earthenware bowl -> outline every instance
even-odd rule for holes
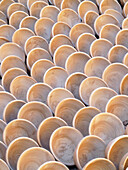
[[[9,168],[5,161],[4,162],[1,158],[0,160],[0,168],[4,170],[9,170]]]
[[[30,9],[31,5],[35,2],[37,1],[35,0],[28,0],[27,2],[27,6],[30,11]],[[48,4],[48,0],[39,0],[45,2]]]
[[[2,142],[0,140],[0,159],[1,159],[5,161],[6,161],[6,158],[5,158],[7,146]]]
[[[69,0],[62,0],[61,5],[61,10],[66,9],[64,8],[68,8],[72,9],[77,12],[78,8],[78,6],[80,3],[80,1],[78,0],[73,0],[75,1]]]
[[[127,40],[128,34],[128,29],[123,29],[119,31],[116,37],[115,41],[117,45],[122,45],[126,47],[127,48],[128,48],[128,44]]]
[[[0,6],[0,11],[2,11],[6,16],[7,14],[7,10],[9,6],[13,3],[15,2],[12,0],[5,0],[7,1],[3,0],[5,1],[1,1]]]

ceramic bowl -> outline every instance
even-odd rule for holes
[[[122,158],[119,165],[119,170],[122,170],[127,169],[128,165],[128,153],[126,153]]]
[[[69,166],[76,164],[75,163],[73,159],[73,157],[75,149],[79,142],[83,137],[83,135],[76,129],[72,127],[66,126],[62,127],[61,127],[55,130],[52,134],[50,140],[50,149],[55,158],[66,165],[70,165]],[[64,149],[61,149],[62,148]]]
[[[49,141],[52,134],[56,129],[63,126],[67,126],[67,123],[62,119],[58,117],[49,117],[51,118],[47,118],[43,121],[42,122],[39,127],[37,132],[37,136],[38,142],[40,145],[42,147],[48,150],[50,150]]]
[[[128,18],[125,18],[122,23],[122,29],[128,29]]]
[[[121,81],[120,86],[120,93],[126,95],[128,95],[127,82],[128,84],[128,74],[126,74]]]
[[[61,3],[61,10],[67,8],[73,9],[73,10],[77,12],[79,4],[80,4],[80,1],[78,0],[73,0],[75,1],[69,0],[63,0]]]
[[[118,63],[113,63],[111,64],[107,67],[106,68],[103,73],[102,76],[103,80],[107,83],[109,87],[113,89],[118,93],[119,93],[120,89],[120,84],[123,77],[128,73],[128,69],[124,64]]]
[[[107,85],[104,80],[100,79],[102,78],[95,77],[91,76],[93,77],[89,77],[82,81],[81,85],[80,83],[79,91],[80,97],[83,102],[87,105],[89,104],[89,99],[92,92],[99,87],[107,87]]]
[[[10,102],[9,102],[6,106],[3,113],[3,118],[6,123],[8,123],[15,119],[17,119],[18,112],[21,107],[25,104],[25,102],[21,100],[14,100]]]
[[[34,101],[27,103],[22,106],[19,111],[17,116],[19,120],[20,119],[25,119],[31,122],[38,128],[38,127],[43,120],[49,117],[52,117],[52,113],[48,106],[45,104],[37,101]]]
[[[0,120],[0,141],[3,141],[3,133],[5,128],[7,124],[1,119]]]
[[[117,45],[122,45],[126,47],[127,48],[128,48],[128,44],[127,40],[128,34],[128,29],[123,29],[119,31],[117,35],[115,40]]]
[[[6,158],[5,158],[7,146],[2,142],[0,140],[0,159],[3,159],[1,160],[6,161]],[[1,165],[1,164],[0,163],[0,165]]]
[[[1,158],[0,160],[0,168],[4,170],[9,170],[9,168],[5,161],[4,162]]]
[[[0,11],[2,11],[6,16],[7,14],[7,10],[9,6],[13,3],[15,2],[12,0],[6,0],[5,2],[5,0],[1,2],[0,5]]]
[[[7,17],[1,10],[0,12],[0,19],[1,19],[7,23]]]
[[[30,11],[30,9],[31,5],[35,2],[37,1],[35,0],[27,0],[27,6]],[[48,0],[39,0],[42,1],[48,4]]]
[[[0,46],[4,44],[4,43],[8,43],[9,41],[7,38],[3,37],[0,36]]]
[[[33,85],[29,88],[29,89],[27,93],[27,100],[28,102],[33,101],[39,101],[45,104],[47,104],[47,97],[51,90],[52,90],[52,86],[51,88],[48,84],[44,83],[37,83]]]

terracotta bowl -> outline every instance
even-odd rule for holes
[[[37,101],[41,102],[45,104],[47,104],[47,97],[51,90],[52,90],[52,86],[51,88],[48,84],[44,83],[37,83],[33,85],[32,85],[29,89],[27,93],[27,100],[28,102],[33,101]]]
[[[7,14],[7,10],[9,6],[13,3],[15,2],[12,0],[6,0],[5,2],[5,0],[1,2],[0,5],[0,11],[2,11],[6,16]]]
[[[112,64],[111,64],[107,67],[106,68],[103,73],[102,76],[103,80],[107,83],[109,87],[113,89],[118,93],[119,93],[120,89],[120,84],[123,77],[128,73],[128,69],[124,64],[118,63],[114,63]]]
[[[27,66],[30,71],[31,69],[33,64],[38,60],[42,59],[46,59],[52,61],[52,58],[48,51],[42,48],[36,48],[34,49],[33,49],[28,53],[27,58]]]
[[[101,29],[104,25],[109,24],[113,24],[119,26],[119,23],[117,19],[111,15],[109,14],[103,14],[99,16],[98,16],[95,21],[94,26],[96,33],[99,35]]]
[[[52,87],[52,88],[63,87],[65,86],[65,82],[68,76],[68,73],[67,72],[64,68],[56,66],[54,67],[52,67],[47,70],[44,75],[43,79],[44,83],[46,83]]]
[[[38,36],[32,36],[26,40],[25,44],[24,49],[26,53],[27,56],[29,52],[35,48],[42,48],[48,51],[49,48],[48,43],[46,40],[47,39],[42,38],[44,37]]]
[[[50,149],[55,158],[66,165],[70,165],[69,166],[76,164],[75,163],[73,159],[75,149],[79,142],[83,137],[83,135],[76,129],[72,127],[68,126],[63,126],[65,127],[61,127],[55,130],[52,134],[50,140]],[[62,148],[64,149],[61,149]]]
[[[53,25],[52,30],[52,35],[53,37],[58,34],[63,34],[67,36],[69,36],[70,29],[71,29],[69,25],[65,23],[60,21],[61,22],[57,22]]]
[[[27,103],[19,109],[18,116],[16,116],[20,119],[25,119],[31,122],[38,128],[38,127],[43,120],[47,118],[52,116],[52,113],[48,106],[45,104],[37,101],[34,101]]]
[[[68,90],[64,88],[56,88],[54,89],[48,94],[47,101],[49,107],[51,108],[52,112],[55,112],[55,110],[60,101],[61,101],[66,98],[74,98],[73,94]]]
[[[45,6],[41,11],[40,14],[40,18],[46,17],[51,19],[55,22],[57,22],[57,17],[60,11],[59,8],[55,7],[57,6],[50,5],[49,6]]]
[[[89,134],[89,125],[93,117],[101,112],[100,110],[94,107],[90,106],[88,107],[84,107],[79,110],[78,111],[75,115],[73,119],[73,127],[79,130],[83,135],[84,136],[90,135]]]
[[[62,119],[58,117],[49,117],[51,118],[47,118],[43,121],[42,122],[39,127],[37,132],[37,136],[38,142],[40,145],[42,147],[48,150],[50,150],[49,141],[52,134],[56,129],[63,126],[67,126],[67,123]]]
[[[125,18],[122,23],[122,29],[128,29],[128,18]]]
[[[62,119],[70,126],[72,126],[72,122],[74,117],[78,110],[79,110],[85,106],[80,100],[73,98],[66,98],[68,99],[63,99],[57,106],[55,110],[55,115],[56,117],[60,117]]]
[[[108,170],[112,169],[110,170],[116,170],[116,168],[114,164],[109,160],[104,158],[97,158],[95,159],[94,159],[90,161],[84,166],[83,170],[92,170],[96,168],[100,168],[100,170],[104,170],[104,169]]]
[[[119,168],[119,164],[122,158],[128,151],[127,145],[128,139],[128,135],[123,135],[121,136],[116,138],[109,143],[106,149],[106,155],[107,159],[108,159],[113,162],[117,169]]]
[[[78,169],[82,169],[85,165],[86,164],[91,160],[95,158],[104,158],[105,156],[105,144],[103,140],[97,136],[93,135],[89,136],[87,136],[82,139],[77,146],[74,154],[74,160],[76,165]]]
[[[3,133],[5,128],[7,124],[1,119],[0,120],[0,141],[3,141]]]
[[[122,158],[119,165],[119,170],[122,170],[127,169],[128,165],[128,153],[126,153]]]
[[[123,62],[123,59],[126,54],[128,51],[128,50],[125,46],[121,45],[117,45],[113,46],[109,51],[108,56],[109,61],[112,63],[118,62],[121,63]]]
[[[21,60],[18,56],[12,55],[8,55],[10,56],[5,57],[2,62],[1,65],[1,75],[3,76],[6,71],[12,68],[19,68],[26,72],[26,68],[25,64],[22,59]]]
[[[26,7],[27,7],[27,1],[25,0],[18,0],[18,2],[22,4]]]
[[[32,85],[36,83],[36,82],[33,78],[26,75],[23,75],[19,76],[13,79],[10,86],[10,92],[18,99],[26,101],[26,94],[28,90]]]
[[[107,58],[109,50],[111,49],[113,45],[109,40],[102,38],[98,39],[97,39],[93,41],[90,47],[90,53],[92,57],[101,56]]]
[[[82,81],[86,78],[88,77],[84,74],[79,72],[74,72],[76,73],[72,73],[71,76],[70,74],[66,80],[65,84],[65,88],[69,90],[74,96],[75,98],[80,99],[79,92],[79,87]]]
[[[19,158],[17,164],[17,170],[27,170],[32,168],[33,170],[37,170],[42,164],[48,161],[53,161],[55,160],[53,156],[50,152],[43,148],[37,147],[32,147],[34,148],[30,148],[24,151]],[[34,163],[33,161],[34,159]]]
[[[41,36],[47,40],[48,41],[50,41],[52,33],[52,28],[54,24],[54,21],[52,19],[45,17],[38,19],[36,23],[35,24],[35,31],[36,35]]]
[[[80,1],[78,0],[73,0],[75,1],[69,0],[63,0],[61,3],[61,10],[66,9],[64,8],[68,8],[72,9],[77,12],[78,6],[80,3]]]
[[[64,0],[49,0],[50,2],[60,9],[61,9],[61,2]]]
[[[26,28],[21,28],[17,30],[16,30],[14,34],[13,33],[12,41],[16,43],[22,47],[24,50],[24,47],[26,40],[32,36],[34,36],[33,30],[32,32],[30,29]]]
[[[7,38],[0,36],[0,46],[4,44],[4,43],[8,43],[9,41]]]
[[[69,170],[65,165],[60,162],[54,161],[51,161],[47,162],[42,165],[37,169],[40,170],[50,170],[48,169],[57,170],[55,169],[64,170]]]
[[[27,75],[27,73],[22,69],[14,67],[15,68],[11,68],[6,71],[2,77],[2,85],[6,91],[10,91],[10,85],[13,79],[17,77],[18,76],[23,75]]]
[[[0,36],[5,38],[10,41],[12,41],[12,37],[13,35],[16,30],[13,26],[9,25],[5,24],[7,25],[1,25],[0,28]]]
[[[40,16],[40,12],[42,9],[44,7],[48,5],[49,4],[43,1],[36,1],[31,5],[30,10],[30,15],[33,16],[37,17],[38,19]]]
[[[35,0],[27,0],[27,6],[30,11],[30,9],[31,5],[35,2],[37,1]],[[48,0],[39,0],[42,1],[48,4]]]
[[[128,66],[128,52],[127,52],[124,57],[123,59],[123,63],[127,66]]]
[[[127,48],[128,48],[128,44],[127,40],[128,34],[128,29],[123,29],[119,31],[116,37],[116,41],[115,39],[117,45],[122,45],[126,47]]]
[[[80,97],[83,102],[87,105],[89,104],[89,99],[92,92],[99,87],[107,87],[107,85],[101,78],[95,77],[91,76],[93,77],[89,77],[82,81],[81,85],[80,83],[79,91]]]
[[[66,23],[71,27],[73,27],[75,24],[80,23],[80,19],[77,13],[73,10],[69,8],[64,8],[66,9],[61,10],[59,14],[58,15],[58,21],[61,21]]]
[[[3,118],[6,123],[8,123],[15,119],[17,119],[18,112],[21,107],[25,104],[25,102],[21,100],[14,100],[10,102],[9,102],[6,106],[3,113]]]
[[[0,59],[1,61],[6,57],[10,55],[14,55],[19,57],[20,58],[24,61],[25,61],[25,55],[23,50],[18,44],[11,42],[7,42],[9,43],[4,43],[6,44],[1,45],[0,50]]]
[[[71,39],[67,36],[63,34],[57,34],[59,35],[55,35],[51,40],[49,44],[49,50],[52,56],[53,56],[55,51],[59,46],[64,45],[68,45],[73,46]]]
[[[121,81],[120,86],[120,93],[126,95],[128,95],[127,82],[128,84],[128,74],[126,74]]]
[[[80,72],[84,73],[84,69],[85,65],[87,62],[91,57],[87,54],[83,52],[74,52],[76,53],[72,53],[67,59],[65,65],[66,71],[67,69],[68,74],[71,74],[76,72]]]
[[[82,34],[77,38],[76,47],[78,51],[84,52],[88,54],[90,54],[90,47],[93,41],[96,40],[96,37],[90,33],[84,33]]]
[[[0,26],[3,25],[7,24],[6,23],[4,20],[0,19]]]
[[[34,27],[37,20],[37,18],[33,16],[26,16],[26,17],[22,19],[19,25],[19,28],[27,28],[33,31],[34,33]]]
[[[128,2],[126,2],[123,8],[123,13],[126,18],[128,14],[128,8],[127,10],[128,6]]]
[[[5,157],[6,153],[7,146],[2,142],[0,140],[0,159],[3,159],[1,160],[6,161]],[[1,165],[1,164],[0,163],[0,165]]]
[[[37,135],[36,137],[37,131],[36,127],[30,122],[30,121],[22,119],[17,119],[13,120],[9,123],[7,125],[4,130],[3,134],[3,138],[4,142],[7,146],[15,139],[19,137],[27,137],[31,138],[36,141],[37,141]],[[13,136],[12,134],[13,132]]]
[[[7,23],[7,17],[1,10],[0,12],[0,19],[1,19]]]
[[[1,158],[0,160],[0,168],[4,170],[9,170],[9,168],[5,161],[4,162]]]
[[[16,99],[12,94],[4,91],[0,91],[0,119],[3,119],[3,113],[4,109],[9,102]]]
[[[79,23],[75,25],[71,28],[69,35],[71,39],[74,44],[75,45],[78,38],[81,34],[86,33],[94,34],[94,32],[92,28],[87,24],[83,23]],[[86,2],[85,0],[84,2]]]
[[[84,15],[89,11],[96,11],[94,12],[99,13],[98,10],[98,9],[95,3],[94,3],[90,1],[84,1],[80,3],[78,7],[78,12],[82,20],[84,19]]]
[[[8,147],[6,153],[6,158],[7,162],[11,168],[11,169],[16,170],[17,170],[17,162],[20,156],[26,149],[34,147],[38,147],[38,145],[33,139],[26,137],[20,137],[18,138],[13,140]]]
[[[110,61],[103,57],[94,57],[89,60],[87,62],[84,69],[84,73],[89,77],[91,76],[95,76],[101,78],[102,78],[102,74],[105,69],[109,64],[110,66]]]

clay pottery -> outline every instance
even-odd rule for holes
[[[6,124],[1,118],[0,121],[0,142],[3,141],[3,133],[6,126]]]
[[[7,160],[5,158],[7,146],[2,142],[0,140],[0,159],[1,159],[5,161]],[[1,165],[1,164],[0,163],[0,165]]]
[[[5,38],[9,41],[12,41],[12,37],[14,33],[16,30],[13,26],[9,25],[5,24],[7,25],[1,25],[0,28],[0,36]]]
[[[121,94],[128,95],[127,82],[128,84],[128,74],[126,74],[122,79],[120,85],[120,92]]]
[[[128,52],[127,52],[124,57],[123,59],[123,63],[127,66],[128,66]]]
[[[118,62],[121,63],[123,62],[123,59],[126,54],[128,51],[128,50],[125,46],[121,45],[117,45],[113,46],[109,51],[108,56],[109,61],[112,63]]]
[[[96,11],[94,12],[99,13],[98,10],[98,9],[95,3],[94,3],[90,1],[84,1],[80,3],[78,7],[78,12],[82,20],[84,19],[84,15],[89,11]]]
[[[16,28],[17,30],[19,27],[20,23],[22,19],[28,16],[29,15],[25,12],[21,11],[17,11],[15,12],[10,16],[9,20],[9,24]]]
[[[35,2],[37,1],[35,0],[27,0],[27,6],[30,11],[30,9],[31,5]],[[48,4],[48,0],[39,0],[42,1]]]
[[[90,47],[93,41],[96,40],[96,37],[90,33],[84,33],[82,34],[77,38],[76,47],[78,51],[84,52],[88,54],[90,54]]]
[[[28,10],[27,9],[23,4],[19,3],[13,3],[8,7],[7,12],[8,19],[14,12],[19,11],[23,11],[27,13],[28,13]]]
[[[13,140],[8,147],[6,153],[6,158],[7,162],[11,168],[11,169],[16,170],[17,168],[17,162],[20,156],[26,149],[34,147],[38,147],[38,145],[33,139],[26,137],[20,137],[18,138]]]
[[[77,72],[81,72],[84,73],[84,69],[85,65],[87,62],[91,57],[87,54],[83,52],[75,52],[70,55],[69,56],[66,61],[65,66],[66,69],[69,75],[70,74]]]
[[[111,49],[113,45],[109,40],[102,38],[98,39],[97,39],[93,41],[90,47],[90,53],[92,57],[100,56],[103,57],[107,58],[109,50]]]
[[[41,60],[37,60],[33,65],[31,69],[31,76],[38,82],[43,82],[43,78],[46,71],[50,68],[55,66],[52,62],[46,59],[39,59]]]
[[[109,40],[114,46],[115,43],[115,39],[117,34],[120,30],[121,29],[117,26],[113,24],[108,24],[104,25],[101,29],[99,37],[102,38]]]
[[[49,18],[55,22],[57,22],[57,17],[60,11],[59,8],[55,7],[57,6],[50,5],[49,6],[45,6],[41,11],[40,14],[40,18],[44,18],[45,17]]]
[[[127,110],[128,106],[127,101],[128,103],[128,97],[125,95],[118,95],[113,97],[108,101],[108,102],[106,106],[106,112],[107,112],[111,113],[115,115],[123,122],[124,126],[127,126],[128,122],[128,115]]]
[[[0,19],[0,26],[3,25],[7,24],[6,23],[4,20]]]
[[[49,108],[46,104],[36,101],[32,101],[28,103],[27,103],[19,109],[18,116],[16,116],[20,119],[25,119],[31,122],[38,128],[38,127],[43,120],[47,118],[52,116],[51,110]]]
[[[78,6],[80,3],[80,1],[78,0],[73,0],[75,1],[69,0],[62,0],[61,5],[61,10],[66,9],[64,8],[68,8],[72,9],[77,12]]]
[[[59,14],[58,15],[58,21],[64,22],[70,26],[71,27],[72,27],[77,24],[80,23],[80,19],[77,13],[73,10],[69,8],[64,8],[66,9],[61,10]]]
[[[65,84],[65,88],[69,90],[74,96],[76,98],[80,100],[79,91],[79,87],[82,81],[86,78],[88,77],[84,74],[79,72],[74,72],[76,73],[72,73],[71,76],[70,74],[66,80]]]
[[[76,165],[78,169],[82,169],[85,165],[86,164],[91,160],[95,158],[104,158],[105,156],[105,144],[103,140],[97,136],[93,135],[89,136],[87,136],[82,139],[77,146],[74,154],[74,160]],[[84,157],[83,155],[84,153]]]
[[[47,162],[41,165],[38,169],[39,170],[51,170],[49,169],[56,170],[56,169],[63,170],[69,170],[65,165],[60,162],[54,161],[51,161]]]
[[[12,0],[2,0],[0,3],[0,11],[2,11],[7,17],[7,10],[9,6],[13,3],[15,2]]]
[[[7,38],[3,37],[0,36],[0,46],[4,44],[4,43],[8,43],[9,41]]]
[[[95,76],[101,78],[102,78],[102,74],[107,66],[110,65],[110,61],[107,59],[103,57],[94,57],[90,59],[89,59],[86,64],[84,69],[84,73],[89,77],[91,76]]]
[[[32,32],[30,29],[26,28],[21,28],[17,30],[16,30],[14,34],[13,33],[12,41],[16,43],[22,47],[24,50],[24,47],[26,40],[32,36],[34,36],[33,30]]]
[[[90,106],[91,107],[84,107],[79,110],[78,111],[75,115],[73,119],[73,127],[79,130],[83,135],[84,136],[90,135],[89,134],[89,125],[93,117],[101,112],[100,110],[94,107]]]
[[[126,2],[123,8],[123,13],[126,18],[128,14],[128,2]]]
[[[9,43],[4,43],[6,44],[1,45],[0,50],[0,59],[1,61],[6,57],[10,55],[14,55],[19,57],[20,58],[24,61],[25,61],[25,55],[23,50],[18,44],[11,42],[7,42]]]
[[[61,9],[61,2],[64,0],[49,0],[50,2],[60,9]]]
[[[0,91],[0,119],[3,119],[3,113],[4,109],[9,102],[16,99],[12,94],[4,91]]]
[[[125,18],[122,23],[122,29],[128,29],[128,18]]]
[[[78,38],[81,34],[85,33],[89,33],[94,34],[94,32],[92,28],[88,25],[84,23],[79,23],[75,25],[71,28],[69,35],[74,44],[75,45]],[[83,1],[86,2],[88,1]]]
[[[31,69],[33,64],[37,61],[41,59],[46,59],[52,61],[51,55],[50,55],[48,51],[42,48],[35,48],[33,49],[28,53],[27,58],[27,66],[30,71]]]
[[[80,83],[79,91],[80,97],[83,102],[87,105],[89,104],[89,99],[92,92],[99,87],[107,87],[107,85],[104,80],[100,79],[102,78],[95,77],[91,76],[93,77],[89,77],[82,81],[81,85]]]
[[[32,168],[33,170],[37,170],[42,164],[48,161],[53,161],[55,160],[53,156],[50,152],[43,148],[37,147],[34,147],[30,148],[24,151],[20,156],[17,163],[17,170],[26,170]],[[34,162],[32,161],[35,160]]]
[[[75,164],[74,160],[73,159],[75,149],[79,142],[83,137],[83,135],[76,129],[72,127],[68,126],[63,126],[65,127],[61,127],[55,130],[52,134],[50,140],[50,149],[55,158],[66,165],[67,165],[71,166]],[[61,151],[61,149],[63,145],[63,149]]]
[[[128,139],[128,135],[123,135],[121,136],[116,138],[109,143],[107,147],[105,153],[106,151],[106,155],[107,159],[108,159],[113,162],[117,169],[119,168],[119,164],[122,158],[128,151],[127,145]]]
[[[28,90],[32,85],[36,83],[36,82],[33,78],[26,75],[21,75],[17,77],[12,80],[10,87],[10,92],[18,99],[26,101],[26,95]]]
[[[53,60],[55,64],[55,65],[65,68],[65,63],[69,55],[70,55],[75,52],[77,52],[75,48],[69,45],[61,45],[63,46],[59,46],[56,50],[53,56]]]
[[[128,73],[128,69],[124,64],[118,63],[114,63],[112,64],[111,64],[107,67],[106,68],[103,73],[102,76],[103,80],[107,83],[109,87],[113,89],[118,93],[119,93],[120,89],[120,84],[123,77]]]
[[[0,169],[7,170],[9,170],[9,168],[5,161],[4,162],[1,158],[0,160]]]
[[[39,127],[37,132],[37,136],[38,142],[40,145],[42,147],[48,150],[50,150],[49,141],[52,134],[56,129],[63,126],[67,126],[67,123],[62,119],[58,117],[49,117],[51,118],[47,118],[43,121],[42,122]]]
[[[26,73],[26,68],[25,64],[22,59],[21,59],[18,57],[14,55],[10,55],[6,57],[5,57],[2,62],[1,65],[1,75],[3,76],[5,72],[12,68],[19,68],[25,71]]]
[[[33,16],[37,17],[38,19],[40,16],[40,12],[42,9],[44,7],[48,5],[49,4],[43,1],[36,1],[31,5],[30,10],[30,15]]]
[[[64,45],[68,45],[73,46],[71,39],[67,36],[63,34],[57,34],[59,35],[55,35],[51,40],[49,44],[49,50],[52,56],[53,56],[55,51],[59,46]]]
[[[15,68],[11,68],[6,71],[2,77],[2,85],[6,91],[10,91],[10,85],[13,79],[17,77],[18,76],[23,75],[27,75],[27,73],[22,69],[14,67]]]
[[[28,54],[32,49],[37,48],[42,48],[48,51],[49,47],[48,46],[48,42],[45,40],[47,39],[45,39],[40,36],[32,36],[26,40],[25,44],[24,49],[26,53],[27,56]]]
[[[7,18],[5,14],[1,11],[0,12],[0,19],[1,19],[7,23]]]
[[[22,19],[20,23],[19,28],[27,28],[33,31],[34,33],[34,27],[37,20],[37,18],[33,16],[26,16],[26,17]]]
[[[99,35],[101,29],[104,25],[109,24],[113,24],[119,26],[119,23],[117,19],[111,15],[109,14],[103,14],[99,16],[98,16],[95,21],[94,26],[94,28],[97,34]]]
[[[114,96],[118,94],[113,90],[111,88],[105,87],[101,87],[96,89],[91,93],[89,100],[89,105],[92,106],[93,106],[99,109],[100,110],[102,111],[100,112],[105,112],[105,109],[107,102]]]
[[[44,83],[46,83],[52,87],[52,88],[63,87],[65,86],[65,82],[68,76],[68,73],[67,72],[64,68],[56,66],[54,67],[52,67],[47,70],[44,75],[43,79]]]
[[[21,100],[14,100],[10,102],[9,102],[6,106],[3,113],[3,118],[6,123],[8,123],[15,119],[17,119],[18,112],[21,107],[25,104],[25,102]]]
[[[63,22],[57,22],[53,25],[52,30],[52,35],[53,37],[58,34],[65,34],[63,35],[69,36],[70,29],[71,29],[69,25]]]
[[[119,165],[119,170],[122,170],[127,169],[128,165],[128,153],[126,153],[122,158]]]
[[[52,86],[51,88],[48,84],[44,83],[37,83],[33,85],[32,85],[29,89],[27,93],[27,100],[28,102],[33,101],[37,101],[41,102],[45,104],[47,104],[47,97],[51,90],[52,90]]]
[[[128,29],[123,29],[119,31],[116,37],[116,41],[115,39],[116,43],[116,45],[122,45],[126,47],[127,48],[128,48],[128,44],[127,40],[128,36]]]
[[[95,159],[94,159],[90,161],[84,166],[83,170],[91,170],[95,169],[100,168],[100,170],[104,170],[104,169],[108,170],[112,169],[110,170],[116,170],[116,168],[114,164],[109,160],[104,158],[97,158]]]
[[[51,109],[53,113],[54,113],[57,106],[59,102],[66,98],[74,98],[73,94],[68,90],[64,88],[57,88],[53,89],[48,95],[47,100],[48,105]]]
[[[19,137],[27,137],[31,138],[36,141],[37,141],[37,137],[36,136],[37,130],[36,128],[30,121],[22,119],[16,119],[14,120],[13,120],[9,123],[7,125],[4,130],[3,134],[3,138],[4,142],[7,146],[15,139]]]

